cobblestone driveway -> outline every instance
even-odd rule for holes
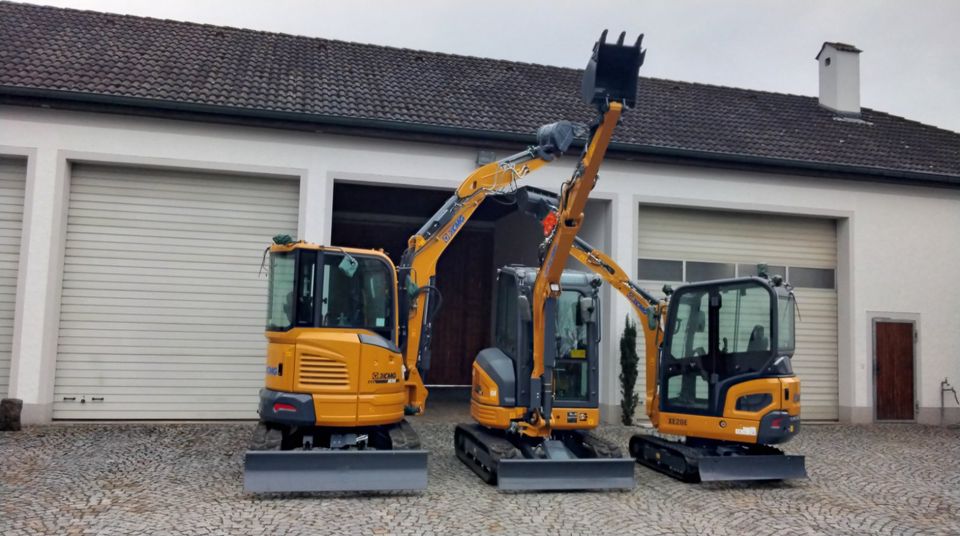
[[[633,492],[543,493],[502,493],[485,485],[455,458],[451,445],[452,423],[414,421],[431,453],[429,490],[413,494],[327,494],[285,497],[256,497],[242,493],[241,456],[252,424],[86,424],[34,427],[19,433],[0,434],[0,534],[512,534],[770,534],[780,536],[799,534],[960,534],[960,430],[903,425],[865,427],[807,426],[787,450],[806,454],[810,480],[791,483],[686,485],[636,466],[637,486]],[[623,427],[607,427],[601,432],[625,445],[631,431]]]

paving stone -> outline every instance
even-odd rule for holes
[[[633,534],[714,535],[767,534],[779,536],[829,534],[960,534],[960,430],[912,425],[840,426],[807,426],[786,450],[806,454],[809,480],[777,483],[725,483],[685,484],[636,466],[637,487],[633,491],[566,493],[504,493],[486,485],[455,458],[452,446],[453,420],[421,419],[413,421],[430,453],[429,488],[424,492],[338,493],[255,496],[242,492],[242,455],[253,423],[173,424],[62,424],[34,427],[0,436],[0,534],[14,536],[41,534],[251,534],[380,534],[387,535],[530,534]],[[605,426],[600,434],[625,446],[635,428]]]

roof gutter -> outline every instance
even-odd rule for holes
[[[261,109],[245,108],[187,102],[13,86],[0,86],[0,95],[115,106],[125,106],[138,109],[175,111],[227,117],[281,121],[304,124],[326,125],[358,129],[375,129],[400,133],[412,133],[439,136],[458,136],[477,140],[535,144],[537,138],[532,134],[446,126],[409,122]],[[960,186],[960,176],[833,163],[715,152],[649,145],[611,142],[610,151],[630,155],[647,156],[751,166],[757,166],[846,175],[875,177],[883,181],[916,183],[921,182],[930,185]]]

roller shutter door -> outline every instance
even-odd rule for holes
[[[16,293],[23,212],[26,169],[26,159],[7,158],[3,156],[0,160],[0,398],[7,396],[8,392]]]
[[[802,416],[811,420],[834,420],[838,418],[837,293],[835,287],[837,245],[835,220],[824,219],[645,206],[641,205],[639,214],[637,274],[644,286],[662,296],[660,290],[665,281],[675,285],[683,280],[704,280],[716,273],[726,275],[745,275],[759,263],[770,264],[772,273],[781,273],[785,269],[789,280],[795,285],[801,318],[797,325],[797,350],[792,364],[802,383]],[[671,277],[672,281],[661,279],[666,272],[684,275]],[[644,272],[659,274],[659,279],[645,279]]]
[[[63,419],[204,419],[255,418],[258,391],[263,381],[265,341],[263,334],[266,280],[259,272],[264,251],[274,233],[296,234],[299,186],[297,181],[137,168],[74,165],[71,178],[55,390],[54,418]]]

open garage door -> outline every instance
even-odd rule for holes
[[[437,268],[437,285],[443,296],[442,309],[435,323],[433,339],[431,368],[425,379],[428,385],[468,386],[471,382],[472,361],[480,350],[490,345],[491,312],[494,274],[493,263],[494,235],[492,222],[513,209],[489,200],[482,205],[440,258]],[[398,264],[409,239],[423,224],[451,195],[452,191],[339,183],[334,186],[332,245],[383,249]]]
[[[801,317],[797,324],[797,346],[793,366],[802,383],[802,415],[804,419],[833,420],[838,419],[838,339],[836,275],[837,255],[836,225],[834,220],[813,218],[657,207],[640,205],[639,213],[637,276],[643,286],[660,296],[662,285],[756,274],[756,263],[769,264],[769,273],[785,275],[795,288]],[[641,370],[640,386],[645,381]]]
[[[53,416],[58,419],[187,419],[256,418],[257,392],[262,385],[265,343],[263,335],[266,281],[259,272],[264,251],[275,233],[297,234],[299,181],[115,166],[73,165],[71,178]]]
[[[26,169],[26,159],[0,157],[0,398],[8,395],[14,318],[23,212]]]

